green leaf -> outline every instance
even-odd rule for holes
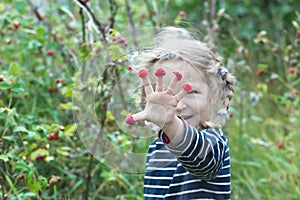
[[[73,136],[77,129],[77,128],[76,124],[71,124],[67,126],[66,126],[64,131],[64,135],[69,136]]]
[[[29,179],[28,184],[29,187],[29,191],[34,193],[38,193],[38,191],[42,189],[41,184],[37,181],[32,180],[34,179]]]
[[[257,67],[259,70],[264,70],[268,68],[268,65],[266,64],[258,64]]]
[[[72,102],[68,102],[70,103],[60,104],[59,106],[61,109],[66,110],[78,110],[80,109],[76,106],[74,106]]]
[[[21,84],[17,83],[17,85],[16,83],[12,89],[13,92],[18,93],[23,93],[25,91]]]
[[[4,160],[2,161],[7,162],[9,161],[9,159],[7,155],[0,155],[0,160]]]
[[[39,175],[38,178],[38,180],[41,186],[43,187],[47,186],[48,183],[47,178],[46,178],[43,176]]]
[[[292,24],[297,30],[300,29],[300,28],[299,24],[295,21],[293,19]]]
[[[65,96],[63,97],[71,97],[73,94],[74,84],[70,84],[70,85],[63,87],[61,92],[63,93],[61,94]]]
[[[12,87],[12,84],[8,82],[1,82],[0,85],[0,89],[5,90],[6,90]]]
[[[19,64],[15,62],[11,62],[10,65],[10,67],[8,73],[10,75],[16,76],[22,74],[22,69]]]
[[[14,128],[13,132],[26,132],[27,134],[28,130],[24,127],[22,126],[18,126]]]

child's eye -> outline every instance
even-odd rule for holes
[[[199,92],[195,90],[191,90],[193,91],[189,92],[189,94],[199,94]]]

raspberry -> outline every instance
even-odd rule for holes
[[[180,11],[179,14],[180,17],[184,17],[185,16],[185,12],[184,11]]]
[[[290,74],[294,74],[296,70],[294,69],[296,68],[290,67],[292,68],[288,68],[290,69],[288,70]]]
[[[129,114],[126,118],[125,122],[130,125],[134,125],[135,123],[135,122],[131,114]]]
[[[259,75],[257,76],[261,76],[264,75],[264,70],[258,70],[257,74]]]
[[[165,76],[166,74],[165,70],[161,68],[158,68],[155,72],[155,76]]]
[[[189,83],[185,83],[183,86],[183,89],[188,92],[191,92],[192,91],[192,87]]]
[[[177,78],[177,79],[179,82],[182,78],[182,73],[179,71],[174,71],[173,74],[175,74]]]
[[[143,69],[139,71],[139,77],[141,77],[142,78],[147,76],[148,75],[148,71],[144,69]]]

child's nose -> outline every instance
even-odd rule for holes
[[[180,113],[186,108],[186,104],[184,100],[185,99],[181,99],[178,103],[176,108],[176,112],[179,113]]]

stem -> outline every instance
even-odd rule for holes
[[[152,11],[149,3],[148,0],[144,0],[145,4],[146,4],[147,10],[149,14],[149,19],[153,25],[155,29],[157,26],[157,25],[154,19],[153,18],[154,14],[153,16],[153,11]]]
[[[81,7],[79,13],[81,17],[82,27],[82,40],[85,45],[86,39],[84,38],[86,38],[85,34],[86,36],[85,29],[85,23],[84,19],[83,10]]]

